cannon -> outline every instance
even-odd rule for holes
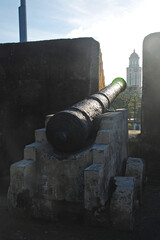
[[[92,132],[94,119],[98,116],[106,112],[109,108],[111,104],[120,93],[125,90],[126,86],[126,81],[122,78],[115,78],[112,83],[100,91],[88,97],[69,108],[65,110],[59,112],[52,116],[49,120],[46,127],[46,135],[48,142],[52,145],[54,150],[60,153],[72,153],[78,151],[83,148],[86,144]]]

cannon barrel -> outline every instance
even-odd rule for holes
[[[64,153],[68,153],[75,152],[79,150],[84,147],[91,133],[93,125],[93,120],[99,115],[105,112],[109,109],[110,105],[119,94],[121,92],[126,89],[126,81],[122,78],[117,78],[112,81],[112,83],[100,91],[92,95],[78,103],[67,109],[59,112],[52,116],[49,120],[46,127],[46,134],[48,142],[51,144],[56,151]]]

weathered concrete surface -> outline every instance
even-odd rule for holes
[[[16,163],[11,166],[11,182],[8,193],[8,201],[10,209],[24,210],[27,208],[31,215],[38,218],[51,219],[55,220],[63,215],[69,213],[75,217],[81,215],[84,211],[83,207],[84,187],[84,169],[92,164],[92,158],[91,149],[71,156],[69,159],[60,160],[55,157],[51,146],[47,144],[48,143],[44,141],[40,143],[34,143],[26,146],[24,150],[24,157],[30,160],[23,160]],[[28,175],[30,179],[33,183],[35,187],[33,193],[33,188],[28,184],[25,188],[23,182],[24,184],[26,177],[26,171],[28,171],[28,168],[18,167],[22,165],[23,161],[28,162],[34,162],[34,169],[36,169],[36,172],[31,171]],[[24,201],[24,206],[18,204],[18,202]],[[21,177],[17,179],[17,176],[22,172]],[[26,201],[23,200],[27,191]]]
[[[93,164],[89,168],[85,169],[85,177],[84,181],[85,189],[85,193],[84,204],[86,209],[90,211],[94,209],[94,207],[100,207],[105,205],[109,199],[110,193],[110,182],[111,178],[115,176],[124,174],[124,168],[128,157],[127,152],[127,142],[128,138],[127,131],[127,110],[122,109],[122,110],[111,112],[104,114],[99,117],[100,121],[100,127],[95,140],[95,143],[92,148],[93,160]]]
[[[30,208],[31,206],[31,198],[34,194],[36,190],[37,185],[36,184],[36,170],[35,161],[33,160],[22,160],[11,165],[10,172],[10,182],[11,182],[10,186],[8,190],[8,204],[9,208]]]
[[[142,193],[144,181],[144,174],[145,176],[144,169],[144,164],[142,159],[140,158],[135,158],[129,157],[127,161],[125,175],[127,177],[135,177],[135,188],[137,196],[137,198],[140,204],[142,204]]]
[[[41,128],[43,129],[39,129],[35,130],[35,142],[40,142],[47,141],[45,130],[45,128]]]
[[[133,177],[116,177],[113,179],[115,187],[115,191],[114,191],[111,199],[110,210],[111,219],[113,226],[114,226],[118,229],[123,230],[133,230],[133,225],[134,215],[133,217],[134,210],[135,190],[135,178]]]
[[[112,164],[116,163],[114,167],[117,175],[121,175],[124,173],[124,169],[128,156],[128,136],[127,119],[128,113],[126,109],[120,109],[113,112],[107,113],[105,119],[105,113],[101,122],[100,129],[100,131],[106,129],[107,129],[109,134],[110,140],[110,147],[111,147],[110,151],[111,151],[110,155],[112,159]],[[97,137],[98,139],[98,135],[97,133]]]
[[[43,147],[41,146],[37,151],[37,161],[38,177],[38,182],[41,189],[40,193],[45,199],[49,199],[59,201],[65,201],[78,203],[83,202],[84,190],[84,179],[83,181],[84,173],[84,169],[92,164],[92,160],[91,149],[81,152],[77,154],[73,155],[67,159],[60,160],[55,157],[54,156],[51,148],[44,145]]]
[[[143,44],[143,79],[142,102],[142,148],[141,146],[142,152],[142,156],[146,161],[147,174],[152,178],[156,176],[160,178],[160,160],[159,162],[160,156],[160,126],[159,122],[160,118],[160,110],[159,106],[160,98],[160,32],[156,32],[158,33],[153,33],[145,37]]]
[[[154,33],[149,35],[145,37],[143,44],[143,89],[142,94],[143,92],[142,103],[142,134],[147,138],[146,141],[152,145],[159,147],[160,147],[160,133],[159,135],[160,129],[159,121],[160,117],[160,110],[159,106],[160,98],[160,47],[160,32],[158,33]]]
[[[87,210],[91,210],[94,208],[102,205],[101,200],[102,200],[101,197],[102,191],[101,187],[103,179],[103,172],[104,164],[93,164],[89,166],[89,167],[85,169],[84,174],[84,178],[85,188],[84,197],[85,207]],[[105,204],[104,202],[103,205]]]
[[[93,163],[99,164],[103,164],[105,163],[105,159],[109,159],[110,155],[109,156],[110,146],[109,144],[105,145],[107,144],[95,144],[94,146],[93,144],[92,151],[93,159]],[[106,141],[108,141],[107,139]]]
[[[0,150],[0,174],[6,173],[5,170],[9,172],[9,165],[14,162],[22,159],[24,145],[28,144],[34,140],[34,129],[43,127],[45,115],[61,110],[72,105],[99,90],[99,86],[104,87],[104,78],[101,55],[100,46],[98,42],[91,38],[80,38],[78,39],[68,39],[54,40],[34,42],[20,43],[0,44],[0,110]]]

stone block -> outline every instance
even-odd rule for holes
[[[11,165],[10,171],[11,185],[10,185],[12,189],[14,189],[16,191],[22,190],[24,188],[30,188],[32,186],[33,180],[33,174],[35,170],[35,161],[33,160],[22,160],[20,161],[15,163]]]
[[[35,142],[31,144],[25,146],[24,151],[24,159],[29,160],[36,160],[36,149],[39,145],[39,143]]]
[[[117,109],[116,112],[118,112],[122,114],[122,118],[121,116],[122,120],[121,123],[122,125],[123,139],[125,139],[126,142],[128,139],[128,110],[126,109]]]
[[[109,158],[109,152],[110,148],[109,145],[104,145],[97,144],[93,145],[92,151],[93,161],[94,164],[104,164],[106,159]]]
[[[97,133],[97,137],[95,143],[98,144],[103,144],[107,143],[105,135],[107,133],[104,131],[108,131],[108,133],[112,133],[111,135],[107,136],[108,142],[110,146],[110,157],[112,158],[111,162],[113,163],[111,168],[112,176],[125,174],[124,173],[124,171],[126,163],[128,156],[128,148],[127,144],[128,140],[128,132],[127,119],[128,113],[126,109],[119,109],[113,112],[108,112],[105,114],[103,114],[97,118],[99,122],[99,130]]]
[[[133,226],[134,222],[133,223],[134,217],[134,209],[135,189],[135,178],[133,177],[114,177],[113,182],[113,187],[114,191],[111,198],[110,209],[110,211],[111,221],[114,227],[120,230],[125,230],[130,231],[128,230],[133,230]]]
[[[46,129],[44,128],[39,129],[35,130],[35,142],[40,142],[47,141],[46,134]]]
[[[85,187],[84,194],[84,201],[85,209],[90,210],[91,210],[95,207],[101,206],[100,205],[101,200],[100,197],[100,191],[101,179],[103,172],[104,164],[92,164],[92,165],[85,169],[84,174],[84,183]]]
[[[100,130],[97,132],[96,141],[95,139],[95,144],[105,144],[107,145],[111,143],[113,139],[111,138],[113,137],[112,130]]]
[[[144,171],[144,167],[143,160],[140,158],[133,158],[129,157],[127,161],[126,167],[126,171],[125,176],[130,176],[135,177],[136,189],[138,199],[141,204],[142,202],[142,193],[143,185]]]
[[[97,117],[97,121],[100,122],[100,126],[99,129],[102,130],[112,129],[112,130],[120,124],[121,124],[122,115],[122,111],[126,111],[125,109],[121,109],[117,111],[111,111],[103,114]],[[123,118],[125,118],[124,115]]]
[[[11,165],[10,170],[10,186],[8,192],[8,196],[7,196],[10,208],[11,207],[17,207],[18,203],[18,196],[23,193],[27,191],[30,196],[30,197],[34,194],[36,187],[36,176],[35,161],[33,160],[24,160],[20,161]]]

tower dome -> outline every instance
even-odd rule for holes
[[[134,49],[132,54],[130,55],[129,59],[136,58],[140,59],[139,58],[139,57],[137,53],[135,51],[135,49]]]
[[[139,57],[137,53],[136,53],[134,49],[133,52],[130,56],[129,59],[129,66],[135,67],[133,66],[139,66]]]

